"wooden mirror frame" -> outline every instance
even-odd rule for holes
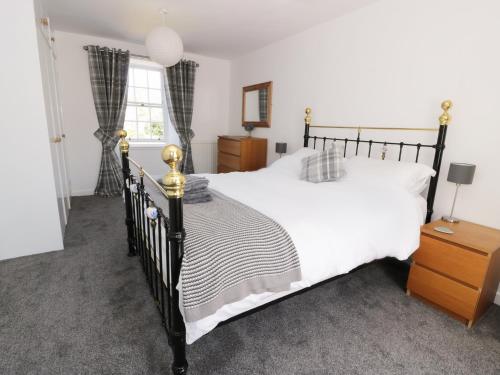
[[[271,125],[272,96],[272,81],[262,83],[243,87],[242,92],[242,126],[251,125],[255,127],[270,127]],[[257,91],[262,89],[266,89],[268,94],[267,107],[267,121],[245,121],[245,110],[246,105],[245,101],[246,93],[250,91]]]

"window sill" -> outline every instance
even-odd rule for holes
[[[166,144],[167,143],[159,141],[157,142],[138,142],[130,141],[129,144],[130,148],[137,149],[150,149],[163,148]]]

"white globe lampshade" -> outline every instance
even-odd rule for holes
[[[156,62],[166,67],[172,66],[176,64],[181,60],[183,53],[183,46],[182,41],[178,34],[173,30],[165,26],[161,26],[154,29],[147,35],[145,43],[149,55],[152,61]]]

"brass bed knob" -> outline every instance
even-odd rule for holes
[[[117,131],[116,134],[119,138],[120,136],[120,141],[119,146],[121,153],[128,153],[129,149],[129,143],[126,141],[127,133],[124,129]]]
[[[452,100],[446,100],[442,102],[441,107],[443,109],[443,113],[442,114],[439,118],[439,122],[441,126],[446,125],[448,125],[451,120],[451,116],[448,112],[448,111],[452,106],[453,105],[451,101]]]
[[[162,151],[162,158],[165,163],[169,165],[170,171],[163,177],[162,182],[165,188],[167,198],[179,198],[183,197],[184,193],[185,179],[184,175],[177,169],[178,165],[181,161],[183,156],[182,150],[177,146],[172,144],[164,147]]]

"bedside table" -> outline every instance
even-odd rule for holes
[[[500,230],[495,229],[463,221],[452,224],[439,220],[422,226],[420,247],[414,254],[407,285],[407,294],[421,299],[443,310],[464,323],[470,328],[491,304],[495,297],[499,283],[500,275]],[[454,234],[439,233],[433,229],[438,226],[446,226],[453,230]]]

